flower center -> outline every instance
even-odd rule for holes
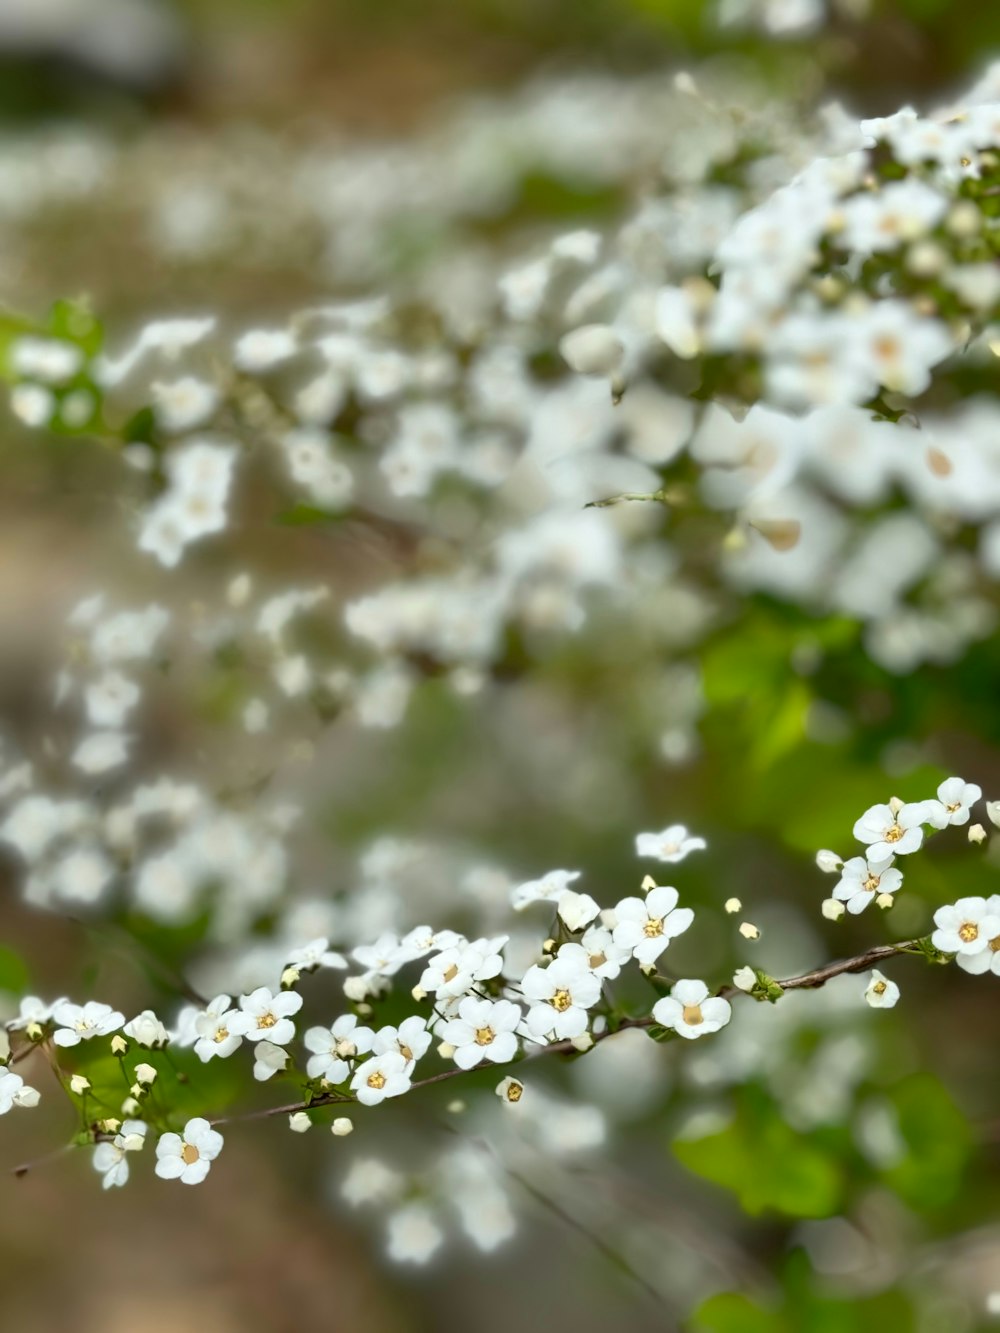
[[[863,882],[863,888],[867,891],[873,892],[878,889],[880,881],[880,877],[873,874],[869,873]]]
[[[597,953],[589,956],[589,965],[593,970],[604,965],[607,961],[606,955],[603,953]]]
[[[367,1077],[367,1085],[374,1090],[381,1090],[386,1085],[386,1078],[379,1070]]]
[[[486,1046],[492,1043],[495,1038],[495,1032],[489,1025],[476,1030],[475,1037],[476,1044],[480,1046]]]
[[[700,1005],[685,1005],[683,1009],[682,1018],[685,1024],[689,1026],[698,1026],[704,1021]]]
[[[873,985],[872,990],[875,995],[881,996],[887,991],[887,984],[883,981],[879,981]]]
[[[443,974],[443,979],[447,982],[451,982],[458,974],[458,967],[453,963],[447,968]]]
[[[648,938],[654,938],[662,936],[663,932],[663,918],[651,918],[643,925],[643,934]]]
[[[1000,935],[990,940],[988,946],[991,952],[996,953],[1000,952]]]
[[[555,991],[549,1002],[556,1011],[560,1013],[565,1012],[572,1004],[572,997],[569,991],[563,987]]]
[[[198,1148],[194,1145],[190,1143],[185,1143],[181,1151],[181,1157],[186,1165],[190,1165],[198,1161],[200,1156]]]
[[[402,1043],[398,1043],[398,1047],[401,1053],[407,1061],[412,1061],[414,1057],[411,1048]]]
[[[966,921],[962,924],[958,931],[959,938],[966,943],[973,942],[979,938],[979,928],[975,923]]]
[[[961,802],[955,802],[946,806],[947,811],[950,813],[954,813],[961,809]]]
[[[894,824],[884,833],[884,840],[889,843],[896,843],[903,837],[903,830],[898,824]]]
[[[518,1102],[521,1098],[523,1094],[523,1086],[519,1083],[514,1082],[509,1085],[506,1092],[507,1101],[514,1103]]]
[[[257,1029],[269,1029],[274,1027],[278,1020],[272,1012],[268,1011],[257,1018]]]
[[[221,1043],[228,1039],[230,1034],[227,1028],[223,1026],[221,1026],[216,1029],[214,1036],[215,1043]]]

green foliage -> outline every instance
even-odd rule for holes
[[[929,1074],[919,1073],[905,1080],[893,1090],[892,1099],[897,1112],[900,1134],[908,1149],[907,1155],[885,1173],[885,1180],[904,1201],[916,1209],[934,1208],[949,1203],[957,1196],[972,1149],[972,1137],[966,1120],[940,1080]]]
[[[815,1137],[797,1132],[784,1121],[780,1106],[762,1093],[747,1088],[739,1095],[737,1115],[724,1129],[697,1139],[673,1141],[672,1150],[680,1162],[695,1174],[735,1192],[744,1211],[754,1216],[770,1210],[794,1217],[825,1217],[836,1211],[843,1192],[839,1162]]]
[[[20,956],[6,946],[0,946],[0,990],[16,996],[24,995],[29,990],[29,971]]]

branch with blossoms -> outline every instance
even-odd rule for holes
[[[126,1183],[129,1155],[141,1149],[152,1127],[156,1132],[157,1175],[191,1184],[202,1182],[224,1143],[216,1125],[286,1115],[292,1130],[307,1131],[317,1114],[354,1106],[366,1108],[486,1068],[514,1070],[543,1056],[580,1056],[623,1030],[642,1029],[657,1041],[702,1039],[728,1026],[737,994],[775,1004],[787,991],[819,989],[839,976],[870,972],[864,998],[872,1008],[893,1008],[901,992],[875,965],[900,955],[916,955],[936,964],[956,960],[968,972],[1000,971],[1000,899],[965,898],[937,909],[932,935],[884,944],[781,980],[746,964],[713,993],[700,978],[670,979],[659,970],[671,942],[691,929],[696,913],[680,903],[678,889],[645,876],[641,896],[626,896],[608,910],[574,886],[581,872],[556,870],[511,890],[511,906],[519,912],[540,903],[555,907],[552,929],[527,969],[512,972],[503,955],[508,936],[469,938],[420,926],[402,938],[386,935],[351,952],[364,969],[343,983],[353,1009],[326,1026],[309,1026],[301,1037],[307,1056],[302,1096],[287,1103],[232,1114],[199,1114],[178,1125],[167,1088],[170,1071],[181,1077],[168,1052],[191,1050],[201,1065],[230,1058],[243,1047],[253,1054],[256,1081],[297,1073],[290,1052],[305,999],[298,987],[305,975],[323,968],[343,968],[346,960],[319,939],[290,954],[276,987],[260,987],[234,1002],[228,994],[183,1010],[171,1030],[150,1010],[131,1020],[102,1002],[44,1004],[28,996],[6,1030],[21,1037],[0,1074],[0,1113],[37,1103],[40,1095],[9,1067],[41,1049],[81,1114],[77,1143],[94,1145],[94,1165],[107,1187]],[[874,805],[857,820],[853,834],[866,845],[864,856],[844,861],[829,851],[817,853],[819,867],[841,875],[823,909],[828,919],[860,914],[873,902],[890,909],[904,879],[894,860],[919,851],[929,830],[968,826],[972,842],[980,839],[969,818],[982,790],[952,777],[927,801]],[[106,1040],[128,1090],[127,1097],[110,1107],[82,1067],[65,1069],[56,1061]],[[422,971],[409,994],[423,1010],[379,1028],[367,1022],[404,968],[423,959]],[[680,826],[636,838],[637,853],[675,865],[706,846]],[[616,998],[610,984],[635,967],[659,996],[647,1012]],[[519,1076],[507,1071],[495,1089],[502,1102],[516,1106],[527,1093]],[[418,1079],[416,1068],[436,1043],[436,1054],[450,1066]],[[348,1116],[335,1114],[331,1128],[340,1137],[354,1128]],[[753,940],[760,932],[745,920],[739,933]],[[738,914],[743,904],[731,898],[726,911]],[[149,1056],[133,1063],[136,1048]]]

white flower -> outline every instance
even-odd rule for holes
[[[656,1022],[665,1027],[674,1029],[682,1038],[693,1039],[716,1032],[729,1023],[731,1016],[731,1006],[727,1000],[711,995],[703,980],[685,979],[674,983],[669,996],[663,997],[654,1005],[652,1013]]]
[[[819,869],[825,873],[834,873],[840,870],[844,863],[842,858],[832,851],[824,849],[816,853],[816,863]]]
[[[564,957],[561,953],[547,967],[531,966],[525,974],[521,986],[523,995],[531,1004],[527,1017],[528,1028],[537,1040],[553,1036],[557,1039],[567,1039],[581,1035],[588,1026],[588,1009],[599,1002],[601,991],[601,980],[581,964],[578,954]]]
[[[948,825],[963,825],[969,822],[971,807],[982,797],[982,790],[978,785],[966,782],[958,777],[951,777],[940,784],[937,790],[937,797],[945,809]]]
[[[317,1026],[307,1030],[304,1040],[306,1046],[313,1054],[307,1063],[307,1073],[310,1078],[323,1078],[332,1083],[342,1082],[347,1076],[348,1068],[346,1061],[372,1050],[374,1034],[370,1028],[358,1025],[356,1015],[348,1014],[337,1019],[329,1029]]]
[[[4,1066],[0,1066],[0,1115],[8,1113],[13,1106],[30,1108],[36,1105],[40,1099],[40,1095],[36,1089],[25,1084],[22,1077]]]
[[[233,1008],[230,996],[223,994],[214,998],[204,1011],[198,1011],[193,1024],[197,1039],[194,1044],[194,1052],[203,1063],[215,1057],[229,1057],[242,1043],[242,1035],[232,1029],[233,1020],[239,1018],[239,1011]]]
[[[621,365],[625,349],[620,337],[608,325],[590,324],[578,328],[563,336],[559,344],[559,351],[570,368],[578,373],[586,375],[609,376]]]
[[[963,970],[976,976],[990,972],[1000,977],[1000,933],[988,939],[987,947],[974,954],[959,953],[956,961]],[[992,895],[987,904],[990,915],[1000,919],[1000,895]]]
[[[153,381],[151,387],[151,400],[157,424],[162,430],[170,434],[180,434],[197,428],[205,424],[217,409],[220,399],[219,391],[211,384],[191,376],[167,383]]]
[[[390,1216],[388,1225],[387,1252],[390,1258],[397,1262],[426,1263],[437,1250],[443,1241],[443,1234],[428,1209],[423,1204],[411,1203]]]
[[[252,374],[268,371],[292,356],[297,351],[297,343],[293,334],[281,329],[260,329],[248,331],[240,337],[234,347],[233,362],[237,369]]]
[[[286,1050],[265,1039],[255,1043],[253,1050],[254,1056],[253,1076],[256,1081],[268,1081],[274,1074],[282,1072],[286,1067],[290,1057]]]
[[[101,728],[117,728],[121,726],[127,714],[137,703],[140,697],[140,689],[135,683],[117,671],[106,671],[98,680],[87,687],[85,696],[88,719],[93,726]]]
[[[294,991],[284,991],[275,995],[266,987],[261,987],[240,998],[240,1012],[234,1015],[229,1023],[230,1031],[254,1042],[265,1039],[278,1046],[287,1046],[294,1038],[296,1028],[290,1017],[301,1009],[303,1001],[301,995]]]
[[[57,1026],[53,1034],[54,1044],[65,1047],[74,1046],[85,1040],[107,1035],[120,1030],[125,1021],[123,1014],[100,1002],[90,1001],[81,1006],[65,1001],[61,1001],[53,1007],[52,1016]]]
[[[855,856],[843,864],[841,878],[833,891],[833,898],[846,904],[848,913],[857,914],[864,910],[878,895],[895,893],[901,885],[903,876],[900,870],[892,867],[893,857],[883,860]]]
[[[84,773],[95,775],[106,772],[124,763],[128,757],[129,737],[122,733],[114,731],[97,731],[84,739],[72,754],[72,763]]]
[[[967,897],[960,899],[954,904],[941,907],[933,914],[936,928],[931,937],[934,947],[944,952],[960,955],[976,955],[991,948],[991,940],[1000,935],[1000,900],[995,896],[988,901],[981,897]]]
[[[501,949],[507,941],[507,936],[481,939],[443,951],[432,958],[420,978],[420,987],[427,992],[454,998],[465,993],[478,981],[490,980],[498,976],[503,968]]]
[[[93,1168],[103,1174],[102,1186],[105,1189],[124,1186],[129,1177],[127,1153],[142,1150],[148,1126],[142,1120],[125,1120],[112,1140],[101,1142],[96,1145],[92,1161]]]
[[[324,937],[319,937],[300,947],[288,951],[285,960],[287,964],[305,970],[311,970],[317,968],[331,968],[342,969],[347,967],[347,962],[341,954],[329,949],[328,940]]]
[[[549,872],[539,879],[522,883],[511,890],[511,902],[514,909],[520,911],[535,901],[544,901],[557,902],[566,891],[571,883],[580,878],[581,872],[558,869]]]
[[[485,1059],[497,1063],[508,1063],[516,1055],[518,1047],[516,1032],[522,1017],[521,1011],[517,1005],[505,1000],[494,1001],[467,996],[458,1004],[459,1017],[446,1023],[441,1034],[446,1042],[455,1048],[452,1057],[460,1069],[471,1069]]]
[[[872,969],[871,978],[864,992],[864,998],[869,1006],[875,1008],[893,1008],[898,1001],[900,993],[898,985],[884,976],[878,969]]]
[[[504,1105],[513,1106],[521,1103],[524,1093],[524,1086],[521,1081],[508,1075],[495,1088],[496,1095]]]
[[[223,1136],[212,1128],[206,1119],[197,1116],[186,1123],[182,1135],[167,1133],[161,1135],[156,1147],[157,1162],[155,1169],[157,1175],[165,1179],[177,1179],[186,1184],[196,1184],[205,1179],[213,1161],[221,1151],[224,1143]]]
[[[645,899],[630,897],[621,900],[614,909],[616,921],[613,933],[614,944],[632,950],[632,954],[641,964],[652,965],[669,944],[670,940],[687,930],[694,920],[694,912],[688,908],[677,908],[678,892],[671,886],[659,886],[649,892]]]
[[[10,401],[11,409],[16,417],[29,427],[36,429],[45,425],[50,421],[56,410],[56,399],[50,391],[40,385],[32,383],[20,383],[11,390]]]
[[[682,861],[693,851],[705,849],[707,845],[704,839],[688,835],[686,827],[682,825],[672,825],[658,833],[642,833],[636,836],[635,843],[636,856],[654,858],[662,862],[675,863]]]
[[[165,1026],[152,1010],[146,1009],[123,1027],[122,1031],[140,1045],[146,1047],[165,1045],[169,1039],[169,1034]]]
[[[360,1103],[370,1106],[377,1105],[386,1098],[402,1095],[410,1089],[411,1081],[407,1069],[412,1066],[398,1050],[391,1050],[365,1062],[355,1072],[350,1085]]]
[[[586,967],[601,979],[615,979],[620,973],[622,968],[632,957],[632,949],[615,942],[612,931],[604,926],[595,924],[584,933],[578,946],[564,945],[560,950],[560,956],[569,955],[574,947],[582,949],[586,959]]]
[[[32,1025],[42,1026],[48,1022],[55,1008],[59,1005],[67,1003],[64,998],[51,1002],[46,1002],[35,996],[26,996],[20,1002],[18,1017],[6,1020],[5,1026],[8,1030],[15,1031],[22,1030]]]
[[[378,1030],[373,1039],[371,1050],[376,1056],[391,1051],[398,1051],[406,1062],[407,1072],[411,1072],[415,1061],[423,1056],[429,1048],[432,1038],[427,1029],[426,1020],[419,1016],[411,1016],[403,1021],[398,1027],[387,1025]]]
[[[887,862],[895,855],[905,855],[916,851],[921,847],[924,835],[921,825],[927,820],[926,802],[902,804],[896,813],[889,804],[878,804],[869,808],[856,822],[852,833],[859,841],[867,843],[866,856],[870,862]]]
[[[56,385],[62,384],[76,375],[84,364],[84,354],[78,345],[60,339],[24,336],[13,341],[9,353],[11,368],[16,374]]]
[[[557,911],[560,918],[571,932],[576,932],[581,930],[596,918],[600,910],[598,903],[589,894],[580,894],[572,890],[568,890],[559,897]]]

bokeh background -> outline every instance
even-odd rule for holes
[[[820,29],[783,40],[753,27],[720,27],[710,6],[688,0],[4,0],[0,7],[0,292],[5,306],[37,314],[57,298],[85,294],[119,339],[150,314],[210,309],[247,321],[386,287],[414,292],[484,255],[515,255],[548,231],[617,220],[659,153],[686,130],[670,91],[674,70],[693,67],[790,110],[836,96],[862,115],[944,99],[1000,48],[1000,9],[971,0],[883,0],[841,6]],[[904,979],[907,1013],[870,1032],[857,981],[750,1015],[727,1049],[734,1062],[751,1050],[759,1072],[733,1091],[698,1064],[622,1101],[612,1141],[554,1177],[549,1204],[524,1193],[521,1235],[494,1257],[453,1246],[426,1272],[389,1266],[376,1233],[336,1199],[337,1172],[318,1173],[311,1145],[252,1126],[232,1134],[220,1166],[194,1199],[149,1180],[103,1195],[85,1161],[59,1158],[2,1185],[2,1321],[27,1333],[161,1331],[395,1330],[677,1327],[723,1332],[975,1329],[1000,1276],[997,1002],[980,980],[911,967]],[[709,854],[684,866],[685,899],[703,906],[703,934],[685,957],[705,975],[744,961],[720,906],[733,893],[751,906],[765,936],[753,960],[781,975],[870,943],[866,922],[823,934],[814,850],[844,844],[856,815],[891,791],[916,800],[952,771],[1000,792],[1000,648],[988,638],[957,663],[892,675],[867,659],[856,632],[755,594],[700,646],[701,686],[673,662],[699,633],[697,606],[665,605],[662,625],[639,642],[625,636],[609,604],[579,639],[544,654],[528,683],[472,708],[431,684],[402,727],[384,736],[330,727],[305,777],[289,764],[281,779],[293,796],[308,785],[317,809],[310,864],[317,879],[341,884],[352,856],[382,832],[473,848],[528,876],[552,865],[582,865],[609,902],[632,887],[634,832],[680,819],[709,839]],[[128,554],[96,539],[113,499],[108,460],[73,437],[38,443],[5,419],[0,440],[0,684],[8,730],[26,740],[48,726],[49,665],[61,650],[62,614],[84,586],[129,581]],[[4,987],[17,991],[21,956],[44,995],[94,986],[144,1005],[162,984],[114,934],[29,911],[11,886],[3,894]],[[371,567],[404,569],[414,554],[399,537],[349,525],[259,539],[275,573],[320,574],[346,595],[369,586]],[[974,859],[957,843],[914,866],[900,936],[924,927],[931,902],[1000,888],[1000,857]],[[223,754],[215,714],[166,696],[151,726],[153,756],[200,754],[220,785],[246,777],[239,754]],[[700,747],[677,767],[657,762],[645,740],[679,696],[701,690]],[[449,1135],[445,1094],[429,1098],[427,1130],[388,1106],[372,1151],[421,1152],[422,1134]],[[740,1133],[677,1147],[687,1119],[731,1097],[741,1110]],[[46,1150],[61,1121],[52,1106],[5,1142],[4,1161]],[[564,1076],[570,1096],[619,1077],[595,1058]],[[670,1300],[653,1302],[605,1251],[628,1244],[633,1261]],[[193,601],[213,571],[198,568],[182,586]]]

